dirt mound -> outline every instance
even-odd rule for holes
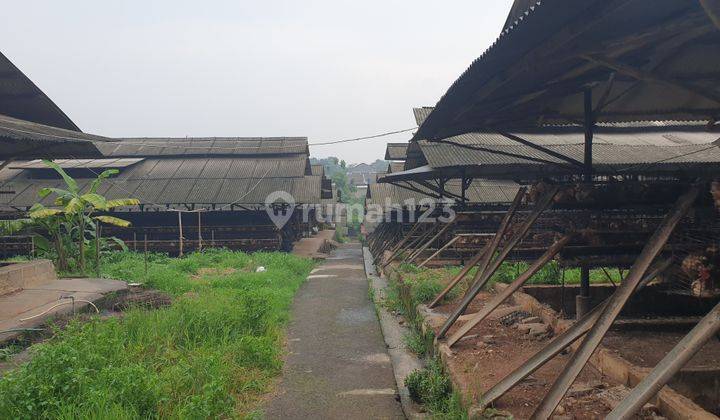
[[[210,276],[229,275],[233,274],[238,271],[234,268],[228,267],[226,268],[201,268],[197,270],[196,274],[192,275],[190,279],[197,280],[203,277]]]
[[[155,290],[151,290],[137,289],[133,288],[127,293],[118,296],[112,303],[111,308],[115,311],[124,311],[132,307],[138,307],[148,309],[156,309],[168,306],[172,303],[172,298],[169,294]]]

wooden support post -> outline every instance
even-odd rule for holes
[[[439,339],[443,338],[452,325],[467,308],[475,297],[478,294],[514,248],[525,236],[540,215],[551,205],[552,201],[558,190],[558,187],[554,187],[540,199],[533,211],[517,233],[513,237],[500,253],[497,258],[493,260],[490,266],[480,276],[476,276],[475,282],[465,295],[459,306],[447,320],[438,334]]]
[[[407,262],[407,261],[415,252],[419,244],[420,244],[434,231],[435,225],[434,225],[425,230],[422,234],[402,250],[410,253],[403,259],[403,262]]]
[[[628,299],[643,278],[649,266],[662,249],[676,226],[691,207],[698,195],[700,189],[694,185],[689,191],[678,199],[675,205],[649,240],[633,265],[624,282],[619,286],[611,297],[599,318],[551,388],[533,415],[532,419],[549,419],[559,403],[601,341]]]
[[[201,217],[202,211],[198,211],[198,250],[202,252],[202,234]]]
[[[589,310],[591,305],[590,286],[590,268],[586,263],[581,265],[580,292],[576,297],[576,319],[582,318]]]
[[[450,228],[454,225],[454,220],[445,224],[446,225],[441,229],[429,240],[425,243],[409,258],[408,263],[412,263],[416,259],[434,242]]]
[[[584,335],[590,330],[597,320],[601,312],[607,303],[606,300],[594,308],[591,312],[568,328],[566,331],[557,336],[541,350],[536,353],[515,370],[502,379],[482,396],[482,404],[484,408],[499,398],[554,357]],[[645,277],[637,289],[638,291],[669,267],[671,264],[671,260],[666,260]]]
[[[718,30],[720,30],[720,0],[699,0],[706,13]]]
[[[488,315],[508,298],[531,278],[536,273],[557,255],[568,242],[572,239],[573,235],[566,235],[556,242],[520,276],[510,284],[501,292],[494,296],[480,311],[475,314],[456,332],[448,339],[447,344],[450,347],[463,337],[476,325],[485,319]]]
[[[439,255],[445,250],[455,243],[461,237],[456,235],[449,241],[429,257],[423,261],[417,266],[421,268],[423,267],[430,261],[434,258]]]
[[[145,281],[147,281],[148,277],[148,242],[147,235],[145,232],[144,237],[144,267]]]
[[[498,237],[502,238],[505,234],[511,220],[514,216],[526,192],[527,188],[525,187],[521,187],[516,194],[516,195],[511,206],[505,214],[492,241],[487,243],[480,252],[473,257],[463,268],[457,276],[451,280],[444,290],[428,305],[429,308],[433,308],[462,280],[473,267],[479,263],[488,252],[492,242],[495,242],[495,238]]]
[[[679,370],[701,349],[703,345],[720,331],[720,304],[717,304],[657,365],[630,393],[626,398],[607,415],[606,419],[618,420],[633,419],[641,409],[664,385],[668,383]]]
[[[211,230],[211,245],[214,249],[216,245],[215,242],[215,231],[213,230]]]
[[[101,230],[100,223],[97,219],[95,222],[95,266],[96,276],[100,278],[100,240]]]
[[[386,262],[382,264],[381,268],[384,268],[393,261],[396,256],[400,253],[401,249],[410,239],[415,232],[419,228],[422,223],[416,222],[406,236],[395,246],[391,252],[391,255]],[[382,258],[382,256],[379,257]]]
[[[179,250],[179,256],[182,257],[183,255],[183,238],[182,217],[182,212],[178,211],[178,216],[179,236],[178,248]]]
[[[589,88],[584,91],[584,160],[583,177],[585,182],[591,182],[593,169],[592,164],[592,149],[593,135],[594,117],[592,107],[592,90]]]
[[[136,252],[137,252],[137,234],[135,230],[133,230],[133,251]]]

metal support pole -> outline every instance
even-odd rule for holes
[[[620,285],[609,299],[597,322],[589,332],[582,343],[549,391],[533,415],[531,419],[548,419],[600,343],[604,336],[643,277],[651,263],[660,252],[676,226],[691,207],[698,195],[699,190],[698,186],[693,186],[688,192],[679,198],[673,208],[644,247],[641,253],[633,265],[624,282]]]
[[[437,256],[456,242],[461,237],[456,235],[449,241],[429,257],[419,264],[418,267],[420,268],[424,267],[427,263]]]
[[[526,192],[527,188],[522,186],[517,192],[515,197],[511,206],[505,214],[492,241],[487,243],[480,252],[475,255],[471,260],[466,263],[461,271],[449,283],[443,291],[439,293],[437,297],[428,305],[429,308],[433,308],[465,277],[470,270],[480,262],[483,256],[487,254],[492,242],[495,242],[495,238],[498,237],[502,238],[505,234],[511,220],[514,216]]]
[[[592,174],[593,170],[592,165],[592,151],[593,133],[594,119],[592,107],[592,90],[589,88],[584,91],[584,160],[583,177],[585,182],[590,182],[592,179]]]
[[[718,304],[684,337],[629,394],[626,398],[607,415],[606,419],[632,419],[643,406],[648,401],[699,351],[705,343],[720,331],[720,304]]]
[[[475,314],[452,335],[447,341],[447,345],[451,347],[471,330],[475,326],[485,319],[488,315],[508,298],[560,252],[573,237],[572,233],[563,237],[557,241],[539,258],[521,275],[510,284],[502,291],[493,297],[480,311]]]
[[[536,207],[525,222],[488,268],[479,277],[477,274],[474,284],[466,294],[460,304],[447,320],[438,334],[438,339],[443,338],[447,332],[454,323],[467,308],[475,297],[478,294],[514,248],[525,236],[531,227],[544,210],[550,206],[554,197],[558,191],[558,187],[553,187],[548,193],[539,200]]]
[[[502,379],[482,396],[482,402],[483,406],[487,406],[513,388],[524,379],[529,376],[562,351],[584,335],[591,329],[599,317],[601,312],[607,303],[607,299],[571,326],[564,332],[556,337],[541,350],[535,354],[516,369]],[[640,290],[648,283],[660,274],[671,265],[671,260],[667,260],[646,276],[638,287],[636,291]]]

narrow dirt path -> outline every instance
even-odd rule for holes
[[[277,394],[266,406],[265,419],[400,419],[404,417],[398,398],[390,359],[387,353],[374,307],[369,297],[360,243],[342,244],[324,263],[314,270],[295,298],[288,334],[288,356]]]

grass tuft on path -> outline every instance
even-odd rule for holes
[[[148,286],[175,295],[172,306],[158,310],[131,309],[120,318],[74,322],[48,342],[34,346],[32,361],[0,377],[0,413],[9,418],[102,418],[125,419],[148,418],[240,418],[251,415],[281,367],[283,328],[287,321],[292,298],[312,268],[312,261],[282,253],[258,253],[254,254],[217,250],[211,250],[178,259],[160,255],[151,255],[146,278],[143,254],[115,253],[103,262],[103,276],[134,282],[146,282]],[[255,273],[258,266],[266,267],[266,272]]]

